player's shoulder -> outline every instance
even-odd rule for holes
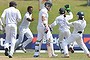
[[[60,17],[61,16],[58,16],[54,19],[57,21],[61,20]]]
[[[25,15],[29,15],[28,11],[27,13],[26,11]]]
[[[73,24],[80,24],[84,22],[83,20],[76,20],[78,21],[74,21]]]
[[[47,13],[47,9],[45,7],[40,10],[42,12],[43,12]]]
[[[79,23],[79,20],[75,21],[72,23]]]
[[[56,19],[59,19],[60,16],[57,16]]]
[[[6,9],[3,10],[5,11],[10,10],[8,9],[10,8],[6,8]]]
[[[83,21],[86,22],[85,18]]]
[[[45,12],[45,9],[42,9],[39,11],[44,12]]]
[[[19,11],[19,9],[14,9],[17,11]]]
[[[29,16],[30,15],[27,11],[24,16]]]
[[[60,15],[55,18],[60,20],[61,18],[62,20],[62,16]]]

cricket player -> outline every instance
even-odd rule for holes
[[[90,58],[90,54],[86,46],[83,41],[82,37],[84,30],[86,26],[86,21],[84,19],[84,13],[82,12],[78,12],[77,14],[78,20],[73,22],[70,22],[70,24],[67,20],[67,24],[75,29],[73,31],[72,33],[67,39],[63,40],[62,45],[63,43],[64,54],[64,58],[69,58],[69,55],[67,45],[75,41],[76,41],[79,46],[83,49],[85,54]]]
[[[7,57],[12,58],[14,51],[14,49],[16,41],[17,30],[17,26],[18,22],[20,22],[21,18],[21,15],[19,10],[17,9],[16,8],[17,5],[16,2],[12,1],[9,3],[9,8],[5,9],[1,16],[1,20],[2,20],[4,24],[5,22],[6,28],[5,26],[6,37],[4,46],[5,50],[5,56],[9,56]],[[10,49],[9,48],[10,45]],[[12,44],[10,44],[10,43],[11,43]]]
[[[38,1],[39,11],[43,8],[44,8],[44,3],[47,2],[47,1],[52,3],[52,0],[40,0]]]
[[[59,11],[60,16],[56,17],[55,21],[50,25],[51,28],[57,25],[58,23],[59,27],[59,33],[60,31],[59,36],[59,47],[61,51],[62,55],[64,52],[63,51],[62,44],[62,40],[68,38],[69,37],[71,33],[69,29],[71,28],[66,24],[66,21],[68,21],[72,19],[73,17],[73,15],[69,8],[70,7],[66,8],[66,10],[69,14],[70,15],[66,15],[65,8],[60,8]],[[72,47],[71,45],[70,48],[70,49],[73,54],[74,51]],[[67,6],[67,5],[66,4],[66,6]]]
[[[45,2],[48,2],[52,3],[52,0],[39,0],[39,12],[43,7],[44,9],[45,4],[44,6]],[[53,51],[54,47],[53,49],[53,44],[54,43],[50,43],[52,48],[52,52],[54,56],[58,56],[55,54],[54,53],[54,49]],[[42,45],[42,42],[39,44]],[[52,41],[53,42],[53,38]]]
[[[34,57],[39,57],[40,51],[40,44],[43,39],[44,35],[47,41],[47,46],[48,56],[50,57],[55,56],[54,51],[51,46],[53,44],[51,44],[53,40],[53,39],[52,35],[48,26],[48,11],[50,11],[52,5],[53,4],[49,2],[45,2],[45,7],[40,10],[39,13],[39,17],[37,29],[38,33],[37,41],[35,45],[35,50]]]
[[[35,20],[32,18],[32,14],[33,8],[32,6],[28,6],[27,9],[27,10],[26,14],[25,14],[22,22],[19,28],[19,37],[16,43],[15,48],[16,49],[21,43],[21,48],[26,54],[26,50],[25,47],[32,41],[33,37],[33,35],[30,29],[29,28],[31,22]],[[25,34],[28,39],[27,40],[23,42],[23,41],[24,36]]]

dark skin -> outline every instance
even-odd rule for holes
[[[29,14],[32,14],[33,8],[31,8],[28,10]],[[31,19],[29,18],[26,19],[30,22],[34,21],[34,18]]]

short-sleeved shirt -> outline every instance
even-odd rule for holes
[[[48,11],[45,7],[39,11],[39,16],[38,23],[38,27],[44,27],[42,19],[42,16],[46,17],[45,18],[46,26],[48,23]]]
[[[73,33],[77,33],[78,31],[82,31],[82,33],[83,33],[86,26],[86,21],[84,20],[76,20],[78,21],[71,22],[70,26],[73,27],[74,27],[74,29]]]
[[[20,27],[28,28],[31,22],[30,22],[26,19],[28,18],[32,19],[32,14],[28,14],[30,13],[28,11],[24,16],[22,23],[21,23]]]
[[[42,19],[42,16],[46,17],[45,18],[46,26],[48,23],[48,11],[44,6],[44,8],[40,10],[39,15],[38,23],[38,27],[44,27]]]
[[[3,21],[6,25],[11,24],[17,24],[17,21],[18,23],[21,19],[21,15],[19,10],[13,7],[8,7],[10,8],[5,9],[3,13],[2,14],[1,19],[2,17]],[[5,18],[5,22],[4,20]]]

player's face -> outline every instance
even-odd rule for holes
[[[33,12],[33,8],[30,8],[28,12],[31,14]]]
[[[49,7],[48,5],[47,10],[50,11],[51,9],[50,5]]]

